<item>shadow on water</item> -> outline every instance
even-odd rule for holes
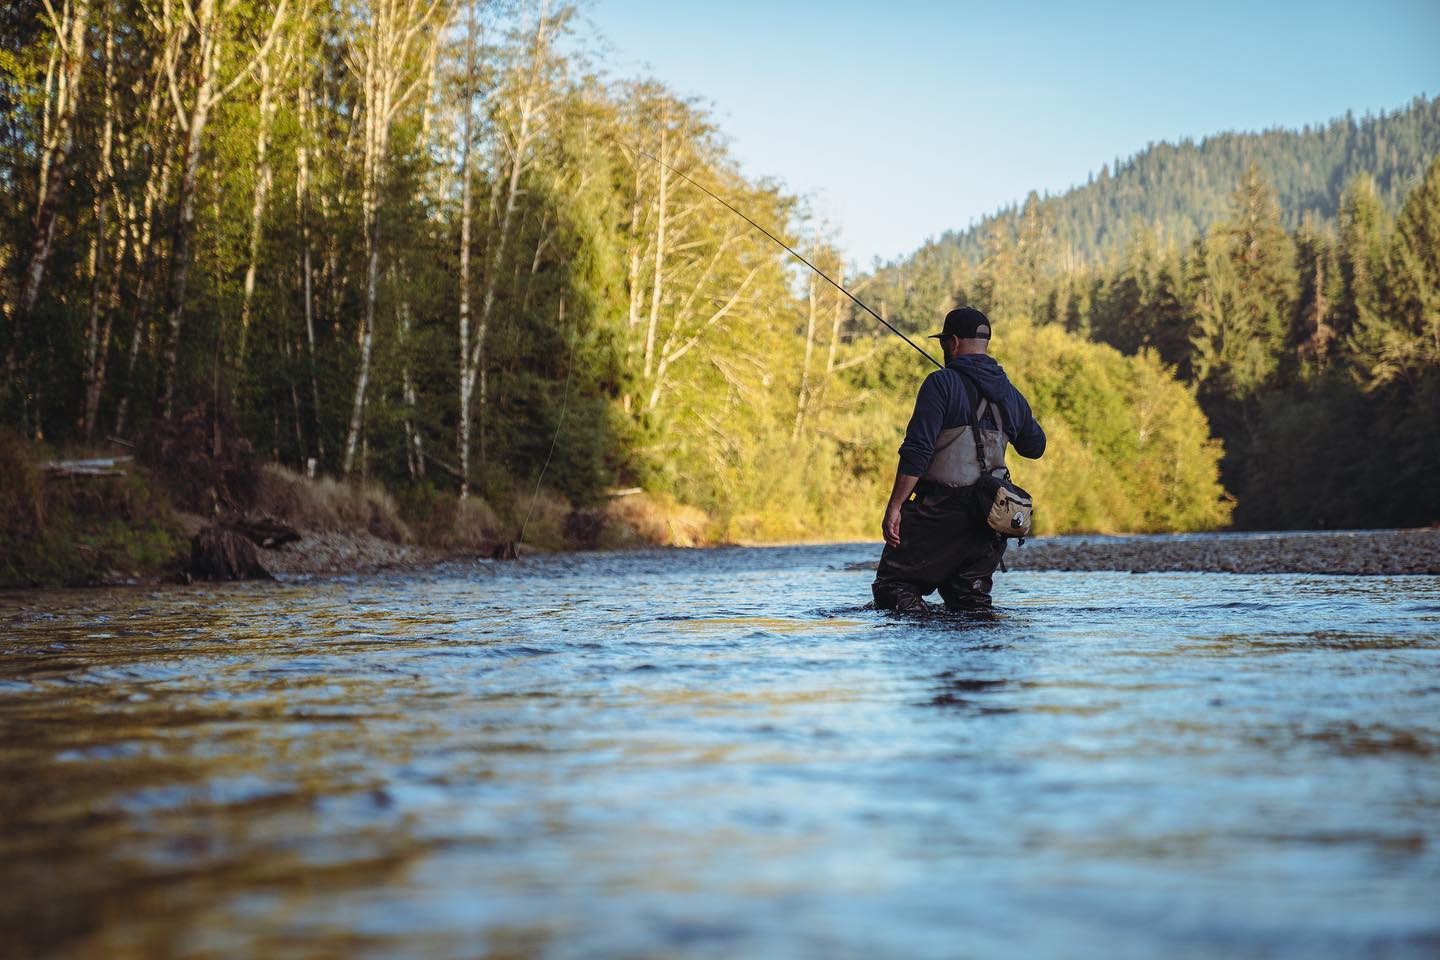
[[[267,586],[0,595],[0,952],[8,956],[415,955],[423,956],[752,954],[983,955],[1434,955],[1440,895],[1440,579],[1018,573],[997,580],[997,610],[984,614],[882,614],[866,607],[873,545],[579,555]]]

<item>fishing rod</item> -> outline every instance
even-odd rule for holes
[[[942,364],[902,332],[848,290],[779,238],[730,203],[714,193],[691,177],[660,158],[637,148],[637,153],[654,161],[682,178],[747,222],[825,280],[908,344],[938,368],[944,368]]]

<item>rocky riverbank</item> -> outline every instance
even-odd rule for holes
[[[529,553],[656,545],[701,546],[716,540],[710,519],[699,510],[636,489],[620,490],[603,502],[577,506],[558,493],[523,486],[488,500],[423,486],[394,495],[374,483],[347,483],[333,478],[304,476],[265,460],[223,412],[203,405],[176,419],[157,422],[137,443],[117,441],[129,452],[119,455],[105,448],[58,451],[13,432],[0,430],[0,588],[144,584],[299,575],[342,575],[429,564],[456,557],[509,559]]]
[[[421,566],[439,562],[453,555],[418,544],[396,542],[362,531],[304,531],[300,540],[279,547],[258,551],[259,560],[269,574],[277,576],[366,574],[390,568]]]
[[[1121,571],[1137,573],[1184,571],[1240,573],[1304,573],[1361,575],[1440,574],[1440,528],[1406,530],[1232,534],[1200,536],[1066,537],[1035,539],[1007,552],[1006,564],[1014,570]]]

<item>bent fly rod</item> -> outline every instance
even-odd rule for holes
[[[637,153],[654,161],[685,180],[744,220],[781,247],[868,313],[937,367],[944,367],[921,347],[877,313],[842,285],[833,279],[794,249],[730,203],[672,165],[645,151],[636,149]]]

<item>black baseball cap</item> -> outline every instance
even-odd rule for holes
[[[954,336],[964,339],[991,339],[991,324],[987,317],[980,310],[970,307],[961,307],[951,311],[946,315],[942,331],[926,338],[938,338],[946,336]]]

